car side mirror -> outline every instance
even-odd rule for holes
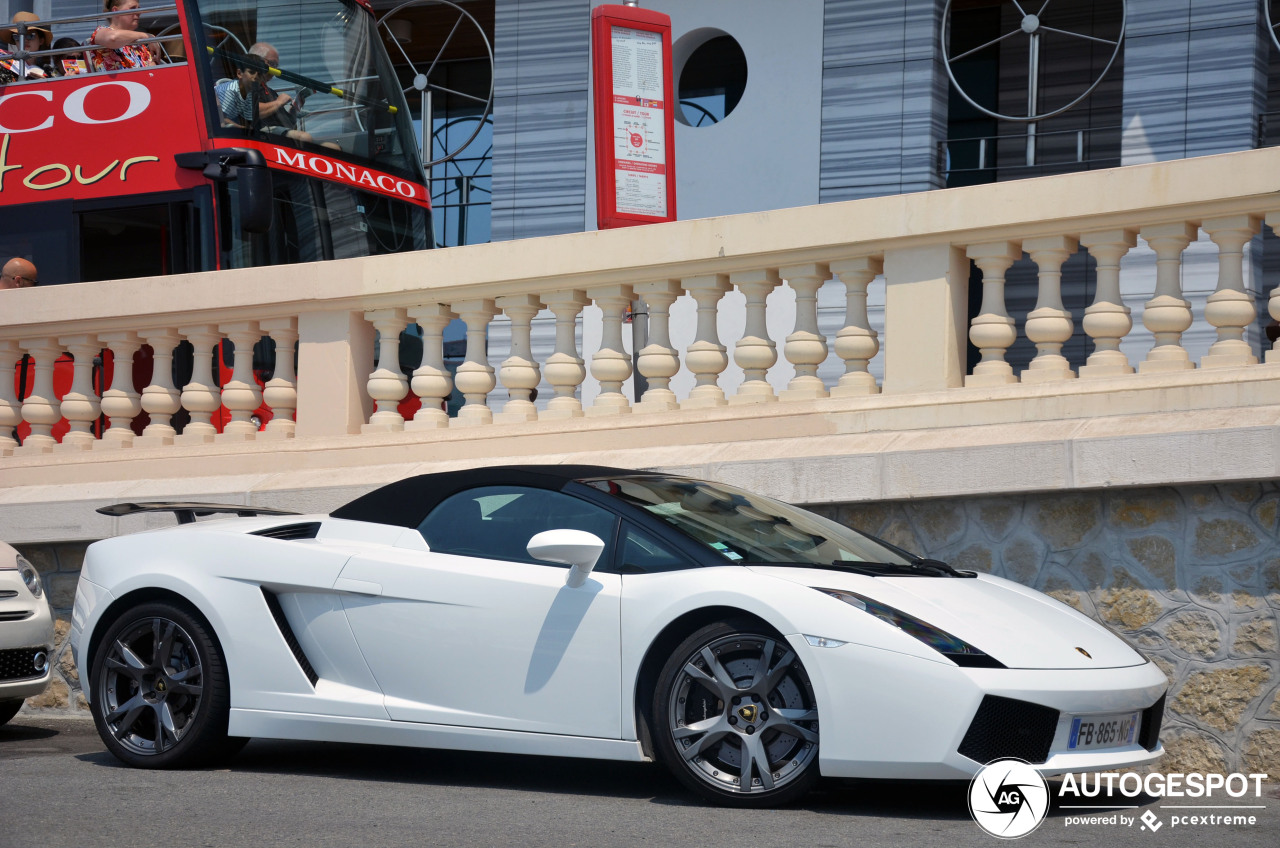
[[[566,578],[566,587],[577,588],[583,585],[604,549],[604,542],[595,535],[582,531],[567,529],[559,529],[540,532],[531,538],[527,546],[527,552],[535,559],[570,565],[570,570]]]

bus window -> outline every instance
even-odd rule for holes
[[[98,203],[78,211],[80,271],[79,280],[85,282],[184,273],[212,268],[211,262],[204,260],[202,246],[197,235],[199,228],[198,215],[189,199],[168,202],[125,206],[103,206]]]
[[[347,258],[425,249],[431,246],[427,241],[428,225],[426,211],[418,206],[333,183],[273,172],[274,218],[271,229],[265,234],[248,234],[240,228],[238,220],[238,200],[235,181],[227,183],[226,199],[220,206],[230,212],[223,224],[224,244],[223,267],[246,267]]]
[[[64,200],[4,207],[4,225],[0,229],[0,262],[6,261],[11,257],[26,257],[38,267],[41,286],[79,281],[79,273],[73,224],[72,201]]]
[[[412,143],[415,137],[401,88],[383,49],[374,18],[351,0],[197,0],[203,50],[211,57],[202,67],[208,122],[214,135],[234,138],[257,137],[276,143],[295,145],[380,169],[420,183],[424,181]],[[227,88],[235,85],[238,70],[246,65],[239,58],[250,51],[274,59],[266,89],[256,89],[260,119],[254,127],[226,126],[213,91],[221,80]],[[284,136],[290,128],[307,134],[312,142],[297,142]],[[276,109],[270,108],[282,93],[290,99],[286,106]]]

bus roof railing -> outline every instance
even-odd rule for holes
[[[34,29],[49,30],[51,26],[61,24],[90,22],[124,14],[147,14],[177,10],[177,4],[133,9],[113,14],[105,12],[98,12],[85,15],[63,17],[11,23],[1,28],[16,29],[19,36],[25,37],[27,30]]]

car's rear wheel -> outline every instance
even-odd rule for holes
[[[662,670],[655,694],[653,714],[658,731],[655,742],[660,757],[681,782],[702,796],[719,803],[736,806],[770,806],[789,803],[806,793],[818,776],[818,708],[811,683],[802,665],[784,638],[753,622],[724,621],[708,625],[687,638],[673,653]]]
[[[0,726],[4,725],[14,717],[19,712],[23,705],[24,700],[14,700],[10,701],[0,701]]]
[[[155,601],[128,610],[110,626],[98,647],[91,668],[92,710],[97,728],[107,748],[121,760],[136,767],[155,768],[196,766],[235,752],[243,742],[226,738],[230,699],[228,681],[222,652],[208,625],[187,607]]]

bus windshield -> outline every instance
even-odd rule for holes
[[[196,64],[209,72],[203,87],[212,135],[235,138],[254,137],[368,165],[422,184],[424,180],[408,109],[378,34],[374,17],[353,0],[196,0],[188,5],[194,12],[193,42],[209,59]]]

